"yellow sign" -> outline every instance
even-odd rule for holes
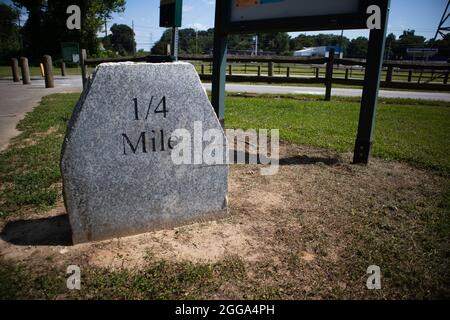
[[[236,7],[243,7],[254,6],[259,4],[257,0],[236,0]]]

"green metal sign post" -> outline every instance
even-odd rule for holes
[[[357,164],[368,164],[373,140],[373,133],[375,125],[376,112],[380,82],[384,53],[388,19],[389,11],[389,1],[387,1],[381,9],[381,29],[374,29],[370,31],[368,50],[364,83],[357,136],[355,146],[353,163]]]
[[[182,24],[182,12],[183,0],[160,0],[160,27],[172,28],[172,54],[176,61],[178,58],[178,46],[179,36],[178,29]]]
[[[212,90],[212,104],[220,121],[224,126],[226,69],[227,63],[227,40],[229,34],[283,31],[310,31],[356,29],[369,29],[368,21],[373,15],[371,8],[375,7],[380,9],[378,29],[371,28],[370,35],[364,87],[361,105],[358,133],[355,146],[354,163],[368,164],[373,136],[373,132],[383,57],[390,4],[390,0],[316,0],[312,5],[310,1],[300,0],[230,0],[224,1],[216,0]]]

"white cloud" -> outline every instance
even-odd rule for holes
[[[192,28],[198,30],[207,30],[208,28],[208,27],[200,23],[194,23],[187,26],[190,28]]]

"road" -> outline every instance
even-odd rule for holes
[[[301,87],[287,86],[265,85],[228,84],[226,84],[226,92],[243,92],[261,94],[302,94],[321,95],[325,95],[325,88],[315,87]],[[450,101],[450,93],[422,92],[398,91],[380,90],[379,95],[380,97],[391,98],[406,98],[428,100],[433,100]],[[332,90],[332,94],[336,96],[355,97],[360,97],[362,94],[362,89],[334,88]],[[203,84],[207,90],[211,90],[211,84]]]
[[[0,78],[0,150],[5,149],[10,139],[19,133],[16,129],[17,123],[30,111],[38,104],[42,97],[53,93],[66,92],[80,92],[82,89],[81,76],[69,76],[67,77],[55,77],[55,83],[56,87],[52,89],[45,89],[44,79],[37,77],[32,77],[32,85],[25,86],[20,83],[13,83],[10,78]],[[325,95],[325,88],[315,87],[306,87],[263,85],[233,84],[227,84],[225,89],[229,92],[243,92],[261,94],[300,94]],[[450,93],[424,92],[396,91],[380,90],[380,97],[397,98],[408,98],[417,99],[450,101]],[[333,88],[332,94],[336,96],[358,97],[362,94],[362,89]],[[211,90],[211,84],[205,82],[204,86],[207,90]]]

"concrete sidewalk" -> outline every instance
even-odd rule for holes
[[[24,118],[26,113],[33,110],[44,96],[55,93],[68,92],[81,92],[82,83],[81,82],[81,77],[55,77],[55,88],[50,89],[46,89],[42,78],[32,77],[32,85],[22,85],[22,83],[14,83],[9,79],[0,79],[0,150],[4,150],[8,145],[10,139],[18,135],[19,132],[16,127],[19,121]]]

